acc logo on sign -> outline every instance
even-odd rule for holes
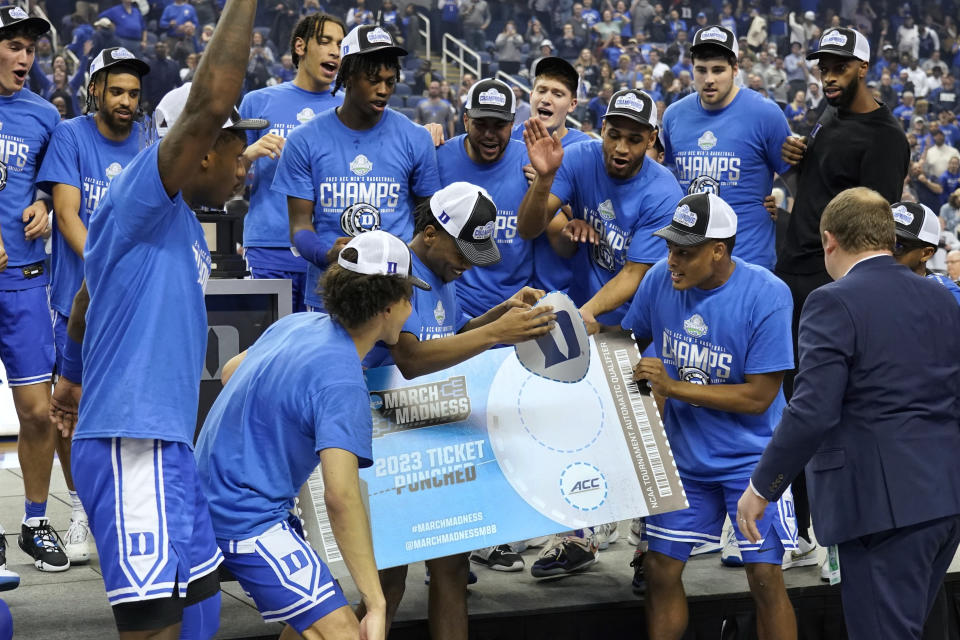
[[[341,215],[341,228],[346,235],[354,237],[364,232],[380,229],[381,221],[379,212],[377,208],[367,203],[357,203],[347,208]]]
[[[560,473],[560,491],[564,500],[573,507],[582,511],[594,511],[605,503],[608,493],[607,481],[600,469],[592,464],[584,462],[576,462],[569,465]]]
[[[565,293],[551,292],[539,300],[536,306],[547,305],[552,306],[557,317],[555,326],[550,332],[535,340],[528,340],[515,346],[516,355],[522,366],[532,373],[554,381],[572,383],[580,381],[586,376],[590,363],[590,350],[586,328],[576,305]]]

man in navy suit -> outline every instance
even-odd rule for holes
[[[845,617],[849,639],[920,638],[926,618],[960,540],[960,421],[960,308],[943,286],[914,274],[894,260],[895,227],[887,201],[875,191],[860,187],[841,192],[827,206],[820,221],[825,267],[835,281],[811,292],[803,308],[799,332],[800,365],[793,396],[738,505],[738,525],[751,542],[760,538],[755,521],[769,502],[778,499],[803,464],[806,468],[814,526],[821,544],[838,546]]]

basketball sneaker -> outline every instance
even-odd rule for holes
[[[640,517],[632,518],[627,540],[630,545],[636,546],[639,545],[642,540],[644,534],[645,526],[644,518]]]
[[[65,541],[65,550],[71,564],[81,564],[89,562],[90,558],[92,538],[89,528],[89,524],[86,518],[79,518],[75,519],[71,518]]]
[[[724,533],[723,546],[721,554],[721,562],[724,566],[731,567],[743,567],[744,564],[740,553],[738,541],[732,528],[725,529]]]
[[[513,551],[510,545],[503,544],[473,551],[470,555],[470,560],[494,570],[508,572],[521,571],[524,566],[524,561],[520,554]]]
[[[782,566],[783,570],[787,570],[794,567],[811,566],[818,564],[817,552],[818,546],[798,535],[798,550],[785,551]]]
[[[46,517],[28,518],[22,525],[18,542],[21,549],[33,558],[35,567],[41,571],[58,572],[67,570],[70,566],[70,562],[64,550],[62,540]]]
[[[5,535],[0,531],[0,591],[6,591],[14,589],[18,587],[20,582],[20,578],[18,574],[6,568],[6,542]]]
[[[618,522],[613,522],[591,527],[592,533],[596,540],[597,546],[599,550],[604,550],[619,539]],[[589,529],[584,531],[589,533]]]
[[[646,587],[643,565],[644,553],[638,546],[634,553],[630,566],[634,569],[634,574],[631,585],[634,594],[641,595],[645,593]]]
[[[560,577],[584,571],[597,562],[598,551],[596,537],[592,535],[588,538],[569,536],[562,538],[555,544],[544,549],[531,568],[531,575],[539,579]]]

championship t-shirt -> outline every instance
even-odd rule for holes
[[[274,134],[286,139],[295,128],[313,119],[316,115],[342,104],[342,95],[335,96],[329,91],[321,93],[310,92],[289,82],[253,91],[245,95],[238,110],[242,118],[265,118],[270,124],[268,129],[247,131],[248,144],[253,144],[266,134]],[[266,156],[256,160],[251,168],[252,180],[249,210],[244,219],[244,236],[243,243],[245,247],[278,247],[286,249],[290,247],[290,230],[286,197],[281,193],[271,189],[279,161]],[[306,271],[307,262],[288,251],[277,253],[285,258],[285,264],[272,265],[290,271]]]
[[[155,439],[192,445],[197,416],[199,386],[204,364],[208,331],[204,292],[212,265],[203,230],[195,215],[178,192],[172,199],[164,189],[157,164],[160,142],[141,151],[114,180],[88,228],[84,267],[90,298],[83,347],[83,399],[74,438],[99,438],[122,437]]]
[[[86,115],[62,122],[55,129],[39,172],[37,180],[43,189],[52,195],[54,184],[70,185],[81,191],[79,219],[88,228],[90,217],[104,199],[111,183],[146,144],[144,126],[139,121],[134,124],[129,136],[123,141],[112,141],[100,133],[93,115]],[[52,308],[65,316],[69,316],[73,299],[83,280],[83,261],[72,249],[60,231],[54,216],[51,260],[52,280],[50,302]]]
[[[0,289],[25,289],[48,284],[47,276],[25,279],[20,270],[11,267],[33,264],[45,260],[44,239],[25,240],[22,212],[36,200],[36,178],[49,140],[60,119],[59,114],[54,106],[30,90],[23,89],[10,96],[0,96],[0,191],[3,205],[0,209],[0,232],[8,259],[8,268],[0,274]]]
[[[469,269],[458,279],[456,289],[459,303],[470,317],[479,316],[531,283],[533,276],[533,262],[532,243],[517,235],[517,210],[527,191],[527,182],[522,168],[529,162],[524,144],[511,140],[500,159],[493,163],[476,163],[468,155],[465,147],[466,136],[461,134],[437,148],[437,162],[440,174],[441,185],[446,186],[454,182],[463,181],[486,188],[497,208],[497,218],[493,237],[501,254],[501,261],[497,264]]]
[[[573,259],[573,276],[569,290],[570,297],[579,307],[587,302],[629,262],[652,264],[665,257],[667,252],[665,242],[651,233],[670,223],[677,204],[683,195],[676,180],[667,168],[647,159],[635,176],[624,180],[611,178],[606,171],[601,141],[589,141],[566,148],[562,164],[556,175],[550,191],[564,203],[569,203],[575,218],[583,219],[599,232],[600,244],[580,246]],[[618,325],[628,307],[626,303],[619,308],[596,317],[601,324]]]
[[[734,254],[746,261],[772,269],[776,261],[775,244],[775,222],[763,205],[763,199],[771,193],[774,172],[783,174],[791,167],[781,159],[781,146],[791,132],[786,118],[778,105],[754,91],[741,89],[727,107],[713,111],[702,108],[698,94],[694,93],[670,105],[664,113],[661,131],[665,152],[665,164],[674,167],[681,187],[688,192],[712,192],[724,199],[736,213],[738,221]]]
[[[927,277],[934,280],[948,289],[953,296],[957,299],[958,303],[960,303],[960,286],[948,277],[942,274],[932,273],[927,275]]]
[[[279,162],[272,188],[281,194],[314,202],[313,224],[322,244],[329,250],[339,237],[354,236],[364,231],[383,229],[407,242],[412,240],[414,197],[430,197],[440,188],[433,143],[429,131],[388,108],[374,127],[361,131],[350,129],[342,123],[334,110],[328,110],[290,133]],[[323,270],[312,264],[308,266],[305,304],[322,309],[322,300],[314,289]]]
[[[553,249],[545,232],[533,240],[534,272],[533,286],[546,291],[558,291],[567,292],[572,278],[572,258],[562,258]],[[565,149],[576,143],[592,140],[590,136],[578,130],[568,129],[561,141],[561,145]],[[523,122],[513,128],[512,138],[523,141]]]
[[[743,384],[747,375],[784,371],[794,368],[791,333],[792,299],[788,287],[767,269],[747,263],[734,256],[735,269],[726,283],[712,290],[694,289],[680,291],[673,289],[665,259],[653,265],[642,281],[621,326],[633,331],[639,341],[650,339],[670,378],[696,384]],[[764,413],[754,415],[718,411],[667,398],[664,410],[664,424],[681,477],[702,481],[722,481],[749,477],[779,421],[785,401],[781,390]]]
[[[411,252],[411,273],[431,286],[431,290],[427,291],[414,287],[411,301],[412,311],[401,331],[412,334],[420,341],[442,338],[457,334],[470,319],[461,308],[457,295],[458,281],[445,282],[424,264],[415,253]],[[389,349],[383,342],[378,342],[362,363],[368,368],[395,364]]]
[[[196,459],[203,489],[207,498],[217,539],[243,539],[260,534],[278,521],[286,520],[300,489],[319,462],[319,452],[332,447],[356,454],[360,468],[372,465],[372,424],[369,398],[354,341],[342,326],[326,314],[300,313],[287,316],[274,323],[248,350],[243,361],[219,395],[208,414],[197,443]],[[320,362],[336,362],[336,366],[316,366]]]

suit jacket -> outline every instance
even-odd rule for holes
[[[813,522],[819,542],[829,545],[873,533],[960,513],[960,308],[945,288],[898,265],[891,256],[879,256],[856,264],[845,277],[811,292],[803,308],[799,328],[799,368],[793,396],[751,479],[756,490],[769,500],[776,501],[805,463]]]

